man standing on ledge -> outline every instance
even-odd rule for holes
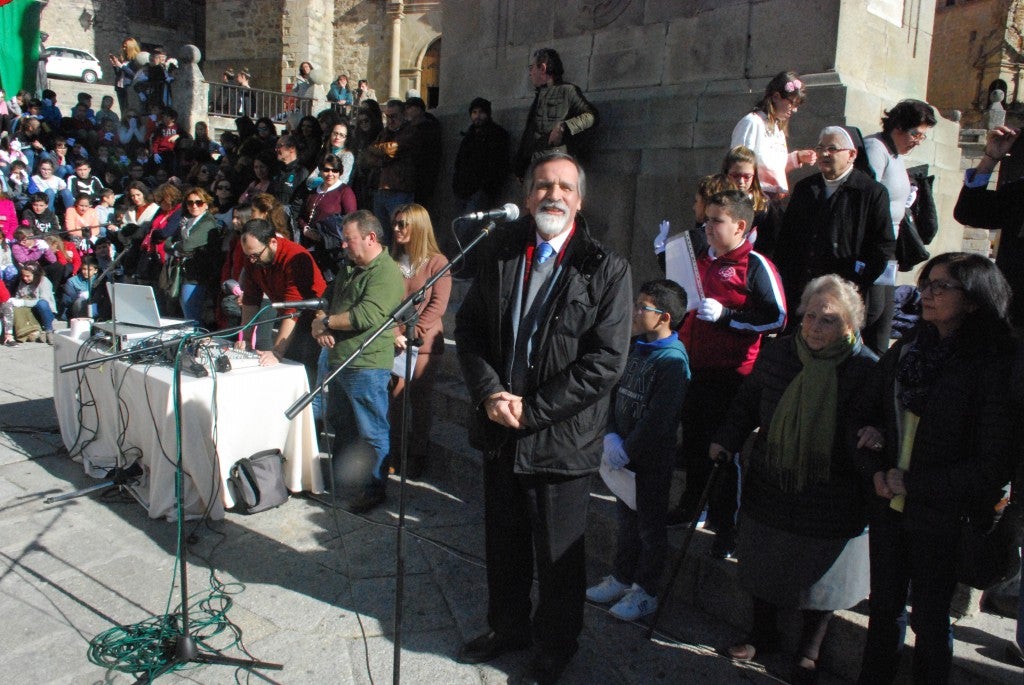
[[[527,174],[526,206],[531,216],[508,226],[483,244],[480,270],[456,316],[456,339],[461,369],[476,411],[470,429],[470,443],[483,452],[489,631],[464,645],[458,657],[462,663],[480,663],[531,645],[531,635],[538,648],[523,682],[555,683],[577,649],[586,589],[584,538],[591,474],[597,471],[601,459],[610,392],[624,369],[631,328],[632,292],[628,262],[593,241],[579,212],[584,198],[586,175],[573,157],[553,152],[536,160]],[[535,561],[540,585],[539,602],[531,620],[531,591]]]
[[[383,229],[373,213],[361,209],[343,218],[342,240],[347,260],[331,285],[329,314],[319,311],[311,331],[319,344],[329,350],[329,363],[332,368],[339,366],[380,326],[400,303],[404,295],[404,281],[398,266],[382,245]],[[365,513],[384,501],[387,474],[385,461],[390,449],[388,413],[389,401],[388,383],[394,356],[394,336],[389,333],[380,336],[329,383],[327,414],[335,433],[333,460],[340,460],[354,441],[361,441],[372,449],[374,457],[372,475],[359,484],[363,489],[346,507],[354,513]]]
[[[518,179],[523,179],[525,172],[533,160],[547,152],[566,152],[579,155],[574,138],[597,124],[597,109],[585,98],[579,86],[562,81],[564,70],[560,57],[554,49],[542,48],[535,52],[529,68],[529,78],[536,91],[516,157],[514,171]]]

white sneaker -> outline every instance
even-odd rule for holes
[[[655,612],[657,608],[657,598],[649,595],[638,585],[634,583],[631,588],[622,599],[610,608],[610,613],[615,617],[624,621],[634,621]]]
[[[587,589],[586,594],[587,599],[594,602],[604,604],[614,602],[625,596],[630,590],[630,586],[624,583],[619,582],[613,575],[608,575],[598,584]]]

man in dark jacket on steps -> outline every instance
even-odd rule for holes
[[[481,268],[457,315],[455,335],[461,367],[475,411],[470,431],[470,443],[483,451],[489,631],[463,646],[458,659],[464,663],[486,662],[508,651],[528,648],[534,638],[538,649],[526,675],[527,682],[555,683],[577,649],[586,589],[584,538],[590,479],[600,463],[611,390],[624,369],[630,336],[632,301],[630,269],[626,261],[593,241],[579,212],[584,197],[585,175],[575,160],[565,153],[555,153],[539,158],[527,173],[526,206],[531,216],[502,230],[484,244]],[[541,597],[531,620],[531,594],[535,556]]]

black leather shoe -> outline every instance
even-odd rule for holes
[[[474,664],[488,662],[508,652],[522,650],[530,647],[532,642],[529,637],[500,635],[491,630],[462,645],[456,660],[460,663],[467,664]]]
[[[520,677],[514,681],[517,685],[555,685],[573,656],[541,651],[535,656],[526,672]]]

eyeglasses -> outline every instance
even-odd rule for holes
[[[922,279],[918,284],[918,289],[921,294],[931,291],[932,296],[944,296],[947,292],[955,290],[964,290],[964,286],[949,281],[941,280],[934,280]]]
[[[651,312],[659,314],[664,314],[665,310],[646,305],[636,304],[633,310],[638,313]]]
[[[254,264],[259,262],[261,259],[263,254],[269,249],[269,245],[265,245],[259,252],[253,254],[245,255],[249,262]]]
[[[229,191],[231,190],[231,186],[220,185],[222,186],[216,186],[216,191]]]
[[[915,129],[906,131],[904,132],[912,139],[919,142],[927,139],[927,132]]]
[[[754,173],[729,173],[728,176],[730,179],[738,181],[751,181],[754,177]]]
[[[333,168],[322,168],[321,171],[322,174],[335,174],[340,173],[340,170]]]
[[[408,226],[410,226],[410,222],[403,220],[394,220],[392,226],[399,229],[404,229]]]
[[[817,153],[828,153],[829,155],[833,155],[839,152],[844,151],[850,152],[851,150],[846,148],[842,148],[832,145],[826,146],[818,145],[814,148]]]
[[[202,200],[186,200],[184,204],[187,206],[193,207],[202,206],[206,203]]]

